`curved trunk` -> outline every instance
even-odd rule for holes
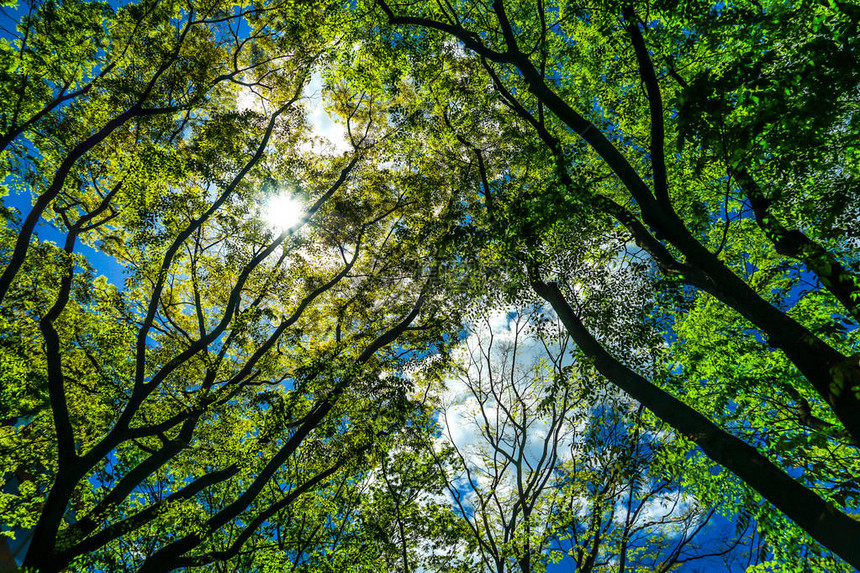
[[[557,285],[535,280],[532,284],[535,291],[552,305],[579,348],[593,360],[598,371],[611,382],[643,405],[676,430],[696,443],[709,458],[731,471],[791,519],[817,541],[855,567],[860,568],[860,523],[789,476],[753,447],[722,429],[685,403],[659,388],[612,357],[590,333],[567,302]]]

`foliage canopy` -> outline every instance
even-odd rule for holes
[[[839,570],[860,567],[860,224],[859,8],[851,3],[798,1],[482,2],[144,0],[123,5],[81,0],[32,1],[15,8],[15,27],[0,42],[0,147],[4,200],[0,241],[0,460],[5,484],[0,503],[5,535],[28,543],[17,556],[29,570],[397,571],[543,570],[566,555],[576,571],[676,568],[704,556],[736,563],[743,551],[750,570]],[[519,341],[502,353],[462,351],[493,311],[529,328],[522,340],[544,354],[517,371]],[[460,387],[485,445],[468,455],[451,433],[443,396]],[[650,499],[672,493],[677,504],[652,529],[636,521]],[[716,512],[738,529],[709,549],[699,536]],[[328,113],[343,127],[343,142],[325,143],[318,116]],[[290,223],[271,224],[273,204],[293,210]],[[537,459],[529,453],[536,426],[545,446]]]

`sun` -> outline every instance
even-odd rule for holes
[[[304,217],[303,204],[289,193],[283,193],[272,197],[264,204],[262,215],[264,221],[271,227],[280,232],[284,232],[297,227]]]

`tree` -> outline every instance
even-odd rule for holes
[[[15,494],[4,494],[4,522],[33,529],[24,565],[45,572],[75,567],[114,570],[163,571],[231,560],[241,565],[253,547],[269,545],[291,505],[309,492],[334,488],[375,458],[387,435],[406,422],[415,410],[398,371],[417,353],[442,347],[443,306],[430,281],[435,261],[444,255],[445,217],[428,219],[412,196],[423,182],[385,176],[370,165],[374,141],[395,127],[378,122],[377,102],[359,93],[335,103],[346,114],[353,151],[342,158],[301,155],[308,128],[299,105],[307,81],[329,46],[332,12],[319,6],[164,3],[130,5],[114,10],[103,4],[51,3],[35,5],[19,27],[20,39],[5,46],[6,72],[4,177],[36,196],[32,209],[16,229],[13,211],[8,210],[0,294],[4,324],[3,360],[5,364],[3,450],[4,475],[28,473]],[[75,252],[81,242],[124,266],[128,279],[123,288],[97,277],[89,260]],[[302,206],[297,218],[274,229],[260,220],[268,202],[286,196]],[[37,222],[48,220],[63,237],[59,246],[35,236]],[[83,42],[63,31],[84,21],[94,40]],[[236,109],[242,89],[258,95],[258,107]]]
[[[711,569],[724,560],[727,570],[746,560],[753,543],[748,530],[719,534],[712,522],[722,507],[718,501],[709,507],[686,493],[680,482],[684,469],[677,462],[667,466],[663,451],[673,440],[672,433],[646,419],[641,408],[613,388],[603,386],[569,350],[570,338],[557,318],[539,307],[499,313],[491,320],[486,316],[465,341],[455,374],[447,380],[441,422],[442,445],[435,444],[430,449],[444,473],[446,485],[471,544],[482,571],[543,571],[552,562],[567,559],[577,571],[668,571],[686,563],[706,562]],[[446,448],[454,455],[445,457]]]
[[[448,385],[457,403],[443,405],[443,429],[446,446],[453,449],[454,462],[447,470],[447,486],[461,519],[468,525],[470,537],[486,569],[502,573],[516,567],[524,573],[543,569],[548,559],[548,546],[554,527],[551,519],[553,502],[547,494],[554,484],[561,451],[570,440],[572,411],[579,402],[570,382],[572,366],[567,362],[567,339],[556,340],[551,332],[542,337],[531,332],[539,317],[537,310],[516,313],[509,328],[496,333],[486,317],[466,343],[458,372]],[[526,349],[529,345],[543,345],[535,358]],[[529,341],[529,333],[537,339]]]
[[[856,47],[857,11],[843,5],[754,3],[731,8],[702,3],[643,6],[632,3],[557,5],[495,1],[490,7],[479,3],[402,5],[378,1],[376,14],[416,42],[447,36],[473,54],[458,64],[493,86],[498,101],[528,130],[523,145],[533,157],[538,152],[552,166],[539,174],[501,170],[474,185],[493,190],[497,209],[507,196],[517,196],[503,222],[520,230],[504,245],[506,255],[517,258],[525,282],[556,309],[578,347],[593,359],[599,372],[695,443],[712,459],[728,468],[822,544],[857,566],[858,523],[851,516],[854,501],[828,500],[826,476],[807,473],[795,480],[777,458],[722,426],[723,414],[697,411],[662,381],[671,376],[646,377],[617,358],[593,334],[602,327],[578,311],[572,294],[584,285],[564,262],[572,242],[585,248],[605,229],[615,227],[635,242],[661,280],[655,282],[655,292],[696,292],[729,308],[733,322],[754,331],[758,346],[784,355],[792,372],[793,409],[801,411],[809,405],[857,441],[859,371],[854,335],[824,336],[813,331],[811,322],[785,302],[787,291],[768,280],[726,253],[729,241],[751,257],[777,252],[784,277],[809,274],[821,281],[816,297],[840,320],[855,325],[854,300],[860,295],[855,271],[856,249],[827,230],[827,222],[845,220],[844,200],[856,201],[849,182],[856,181],[856,75],[844,62]],[[821,86],[807,71],[823,65],[836,82],[833,90]],[[495,240],[502,216],[485,207],[483,214]],[[821,115],[799,103],[815,97],[832,112]],[[480,167],[482,146],[465,146]],[[732,53],[744,53],[742,65],[732,67]],[[751,208],[755,227],[745,224],[744,210]],[[468,90],[450,112],[468,105]],[[673,340],[673,323],[659,324]],[[665,149],[674,138],[679,144],[674,154]],[[767,421],[760,418],[743,420],[754,427]],[[688,385],[707,383],[691,374]],[[856,453],[842,449],[842,455],[856,461]],[[789,52],[779,57],[772,41]],[[812,185],[823,178],[825,193]],[[798,30],[797,19],[811,23]],[[826,175],[838,163],[837,175]]]
[[[470,315],[492,308],[551,306],[576,347],[576,365],[585,379],[603,377],[670,427],[678,442],[636,450],[642,439],[628,439],[608,492],[628,492],[627,518],[649,492],[631,485],[652,448],[693,498],[704,504],[722,500],[742,529],[753,521],[785,567],[834,569],[860,565],[857,514],[860,401],[857,212],[858,9],[840,2],[614,2],[298,3],[140,2],[119,7],[97,2],[48,0],[28,3],[13,37],[0,42],[0,146],[4,185],[16,198],[4,203],[0,253],[0,457],[6,487],[0,501],[4,523],[32,535],[25,563],[39,571],[185,568],[257,570],[288,562],[297,570],[355,562],[366,569],[419,567],[426,538],[465,539],[468,525],[443,526],[451,510],[425,502],[440,482],[419,477],[427,462],[403,451],[432,431],[425,403],[415,397],[408,367],[433,357],[443,371]],[[544,510],[527,494],[498,530],[511,530],[497,555],[528,568],[550,534],[522,517]],[[305,100],[310,79],[321,77],[326,105],[345,124],[346,153],[315,153]],[[656,421],[630,407],[610,423],[625,440]],[[599,542],[632,558],[635,518]],[[548,455],[522,483],[540,483],[559,469]],[[570,391],[563,385],[548,393],[546,407],[565,405]],[[512,384],[475,390],[482,399],[518,391]],[[291,208],[292,221],[264,222],[277,204]],[[504,481],[505,469],[488,459],[478,470]],[[99,276],[106,265],[125,273],[125,285]],[[28,194],[34,201],[22,218],[13,206]],[[607,477],[590,467],[569,482]],[[357,499],[367,490],[382,512]],[[523,468],[527,455],[505,450]],[[455,556],[436,565],[456,569]],[[598,399],[597,383],[582,398]]]
[[[425,416],[404,428],[388,453],[367,476],[367,490],[362,500],[356,532],[356,541],[361,540],[361,554],[378,556],[378,570],[403,572],[424,571],[465,573],[477,570],[469,551],[465,524],[457,518],[445,492],[445,479],[436,458],[426,447],[440,429],[432,420],[439,414],[432,407],[432,401],[425,400]]]
[[[669,571],[689,565],[700,570],[731,570],[757,560],[763,553],[750,531],[750,524],[733,532],[717,524],[720,514],[731,514],[732,509],[717,498],[712,504],[693,495],[694,489],[682,485],[698,473],[709,470],[667,462],[666,450],[671,450],[672,434],[649,422],[642,406],[637,407],[624,395],[607,388],[602,402],[591,413],[581,443],[575,445],[563,470],[558,514],[552,518],[556,526],[556,542],[575,562],[577,571]]]

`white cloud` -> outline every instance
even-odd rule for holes
[[[348,142],[347,132],[344,125],[337,121],[328,113],[323,97],[323,90],[322,75],[316,71],[312,76],[303,93],[303,105],[311,130],[312,139],[303,144],[302,151],[306,151],[319,153],[326,152],[343,153],[351,150],[352,146]]]
[[[573,448],[570,442],[582,427],[583,421],[554,420],[547,412],[539,412],[539,405],[545,398],[551,382],[552,361],[565,366],[572,363],[572,358],[553,336],[541,335],[535,325],[538,309],[516,311],[496,310],[474,325],[465,340],[455,352],[461,371],[445,380],[445,388],[440,394],[441,415],[439,420],[441,428],[440,441],[455,445],[463,459],[463,467],[458,468],[458,475],[452,477],[456,487],[463,490],[467,508],[476,503],[477,498],[468,481],[467,471],[475,485],[485,493],[491,489],[502,502],[513,499],[517,477],[513,466],[502,469],[504,456],[495,451],[488,436],[492,436],[508,454],[522,457],[524,473],[534,469],[545,473],[556,461],[570,456]],[[545,441],[551,431],[561,435],[557,456],[554,460],[550,449],[544,456]],[[524,409],[527,417],[525,439],[514,423],[519,423]],[[548,314],[551,323],[556,316]]]

